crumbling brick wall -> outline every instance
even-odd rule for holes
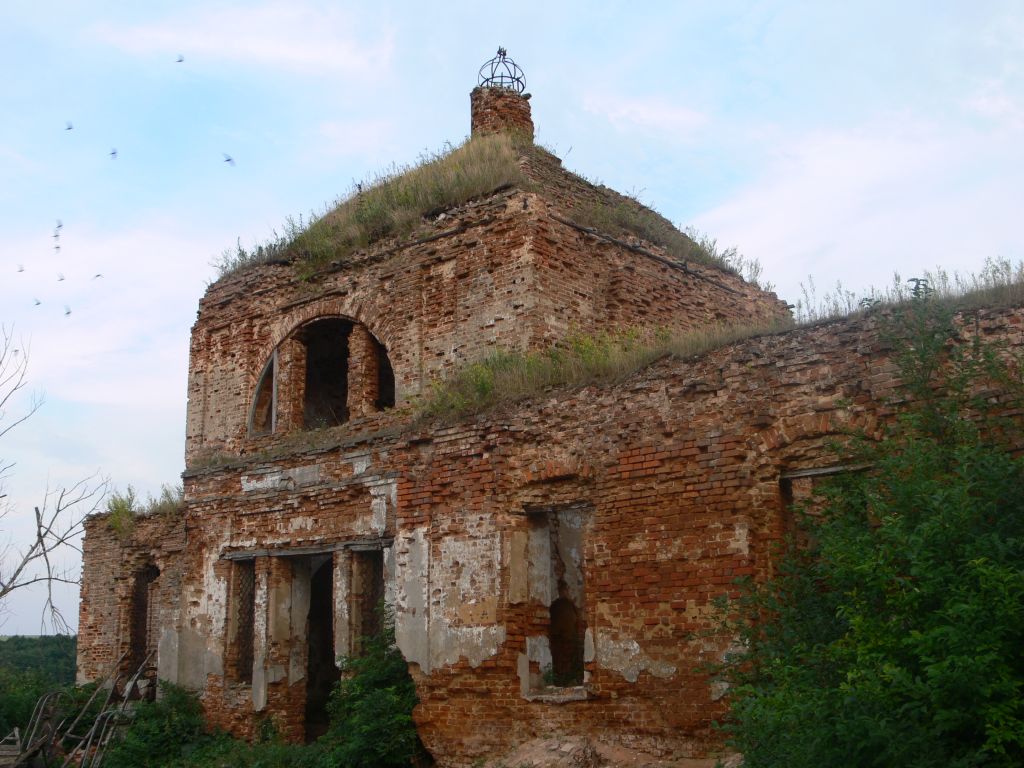
[[[155,652],[149,664],[155,669],[157,652],[166,663],[174,654],[182,578],[180,555],[185,546],[183,519],[177,515],[156,514],[135,517],[130,526],[118,531],[111,527],[108,514],[98,514],[86,519],[79,613],[77,679],[79,683],[103,679],[118,673],[124,677],[133,675],[151,650]]]
[[[346,565],[360,547],[376,542],[385,554],[389,599],[396,609],[399,644],[413,672],[420,698],[415,717],[423,741],[442,765],[467,765],[534,737],[560,733],[630,743],[662,756],[704,756],[720,747],[710,721],[723,714],[722,691],[710,684],[701,666],[721,657],[731,639],[716,632],[714,598],[732,593],[736,576],[764,573],[786,522],[784,478],[840,462],[827,444],[852,429],[876,436],[890,417],[899,376],[888,342],[880,340],[877,315],[749,339],[689,361],[664,360],[621,385],[562,391],[450,427],[423,427],[376,435],[355,433],[331,446],[283,452],[273,459],[243,459],[220,467],[192,468],[186,474],[188,549],[184,552],[177,667],[161,664],[162,675],[201,690],[210,720],[245,736],[262,720],[271,717],[283,734],[300,740],[305,735],[305,622],[294,564],[328,551],[336,572],[335,652],[344,655],[351,621]],[[539,516],[568,510],[579,516],[585,670],[582,685],[548,686],[544,681],[550,589],[537,581],[537,539],[531,532]],[[256,671],[252,683],[229,680],[224,672],[231,610],[230,575],[234,556],[253,556],[259,567]],[[1024,348],[1024,310],[978,312],[969,325],[1017,350]]]

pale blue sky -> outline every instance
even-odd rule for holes
[[[17,510],[0,522],[0,543],[25,531],[18,517],[37,503],[47,480],[58,485],[100,468],[118,484],[152,493],[182,471],[188,331],[217,254],[235,243],[264,239],[287,216],[319,209],[374,171],[463,139],[469,128],[469,94],[479,67],[502,44],[525,71],[538,139],[565,159],[566,166],[650,203],[680,226],[694,226],[760,261],[782,297],[795,302],[805,280],[863,290],[937,266],[976,272],[987,257],[1024,258],[1019,211],[1024,167],[1024,6],[1016,2],[345,3],[333,2],[7,2],[0,11],[0,99],[0,320],[31,344],[31,384],[46,395],[44,410],[0,445],[0,458],[18,462],[6,485]],[[37,594],[11,602],[2,633],[38,631]],[[58,218],[64,223],[58,254],[51,236]],[[69,591],[63,603],[73,618],[76,595]]]

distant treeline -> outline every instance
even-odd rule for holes
[[[36,702],[44,693],[58,687],[73,684],[75,676],[76,636],[27,636],[0,637],[0,738],[4,738],[14,727],[25,728]]]
[[[15,672],[36,672],[56,684],[74,683],[76,663],[76,636],[56,635],[52,636],[13,636],[0,638],[0,667]]]

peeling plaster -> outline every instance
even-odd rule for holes
[[[728,543],[730,553],[737,553],[745,556],[749,554],[749,523],[745,521],[741,521],[736,523],[734,527],[734,536]]]
[[[659,678],[670,678],[676,671],[676,667],[666,662],[651,659],[642,652],[639,644],[635,639],[614,637],[610,632],[597,629],[596,652],[598,661],[601,667],[620,673],[629,682],[634,683],[638,680],[640,672],[644,670]]]
[[[428,628],[427,597],[429,570],[429,550],[426,539],[427,533],[425,526],[401,532],[397,535],[393,545],[396,572],[395,587],[396,591],[395,600],[396,642],[405,659],[420,666],[423,672],[429,674],[431,670]]]
[[[434,668],[452,665],[465,657],[471,667],[476,668],[486,659],[495,656],[507,637],[504,625],[479,626],[475,627],[454,627],[441,619],[430,622],[431,662]]]
[[[354,475],[358,475],[367,471],[370,467],[372,463],[371,456],[368,454],[357,454],[356,455],[345,457],[351,461]]]
[[[395,509],[397,505],[397,480],[379,479],[367,483],[371,498],[371,513],[370,528],[379,535],[383,534],[386,530],[388,509]]]
[[[268,470],[242,475],[241,480],[241,487],[243,492],[250,492],[276,490],[288,490],[317,484],[321,482],[319,465],[313,464],[282,470]]]

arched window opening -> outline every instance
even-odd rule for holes
[[[378,385],[377,386],[377,398],[374,404],[378,411],[393,407],[395,403],[395,378],[393,369],[387,354],[386,347],[374,338],[374,347],[376,356]]]
[[[275,430],[276,414],[276,351],[265,367],[257,385],[256,392],[251,409],[249,423],[249,431],[252,436],[259,436],[269,434]]]
[[[330,427],[344,423],[349,417],[348,396],[349,340],[353,323],[342,319],[330,318],[317,321],[305,327],[301,333],[301,339],[306,348],[306,366],[303,410],[304,426],[308,428]]]

